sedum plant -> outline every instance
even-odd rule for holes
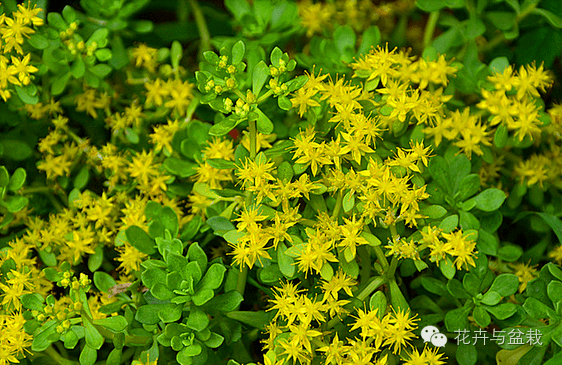
[[[396,2],[376,6],[366,2],[225,1],[232,18],[194,1],[177,1],[177,19],[171,24],[153,24],[144,18],[156,5],[146,1],[104,1],[102,5],[84,0],[77,9],[67,5],[60,14],[44,8],[45,4],[4,2],[0,28],[6,81],[2,85],[0,199],[2,237],[0,241],[0,364],[274,364],[557,364],[560,360],[560,299],[562,225],[560,221],[560,106],[543,98],[559,80],[539,62],[517,65],[505,54],[486,60],[474,39],[495,29],[474,33],[481,15],[494,26],[497,15],[483,15],[488,7],[501,11],[507,4],[518,13],[514,27],[537,14],[557,25],[546,4],[485,3],[448,3],[455,11],[443,15],[432,1]],[[431,12],[424,32],[424,49],[394,48],[405,41],[409,16],[421,16],[414,7]],[[459,20],[470,37],[457,39],[444,49],[447,32],[433,38],[438,19],[462,15],[465,4],[471,17]],[[174,39],[173,29],[199,29],[199,49]],[[222,34],[210,23],[229,23],[234,28]]]

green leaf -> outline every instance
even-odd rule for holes
[[[503,297],[507,297],[516,293],[519,286],[519,279],[516,275],[510,274],[502,274],[497,276],[494,281],[489,291],[495,291]]]
[[[103,262],[104,257],[103,246],[97,246],[94,254],[89,256],[88,261],[88,269],[92,272],[94,272],[100,268]]]
[[[86,316],[82,316],[83,323],[85,330],[85,336],[86,344],[93,349],[100,349],[104,342],[104,338],[95,327],[90,320]]]
[[[210,348],[216,348],[220,346],[224,341],[224,337],[216,333],[212,332],[211,331],[211,335],[208,340],[204,341],[205,345]]]
[[[71,76],[72,75],[70,71],[67,72],[54,78],[51,84],[51,94],[55,96],[61,94],[64,90]]]
[[[26,159],[32,155],[33,151],[28,144],[20,140],[5,139],[0,141],[2,145],[3,153],[3,158],[11,159],[17,161],[22,161]]]
[[[460,343],[457,348],[456,355],[456,359],[459,365],[475,365],[477,362],[477,348],[471,344],[466,344]],[[467,328],[465,327],[458,327],[461,328]]]
[[[191,176],[195,174],[197,165],[188,161],[187,161],[173,157],[169,157],[164,160],[163,165],[166,170],[172,174],[178,176],[182,178],[186,178]]]
[[[259,97],[260,92],[264,85],[269,75],[269,67],[261,60],[254,68],[252,75],[252,91],[256,98]]]
[[[245,45],[243,41],[239,40],[239,41],[235,43],[232,49],[232,65],[236,65],[243,61],[242,60],[244,56],[245,52]]]
[[[551,299],[553,303],[557,303],[562,302],[562,282],[558,281],[553,281],[548,284],[547,289],[548,295],[550,299]]]
[[[452,232],[455,228],[457,228],[459,220],[459,216],[457,215],[452,215],[447,217],[440,223],[439,228],[441,228],[442,229],[444,233],[448,233]]]
[[[10,178],[9,173],[6,168],[5,166],[0,166],[0,188],[2,188],[7,187],[10,181]]]
[[[346,213],[352,210],[355,205],[355,199],[354,194],[350,189],[344,196],[342,202],[342,206],[344,210]]]
[[[41,352],[48,348],[52,343],[59,339],[51,337],[56,333],[56,328],[59,322],[56,320],[50,320],[43,324],[40,329],[39,333],[33,336],[33,340],[31,348],[32,351]]]
[[[86,69],[85,68],[84,61],[82,57],[76,57],[76,58],[72,64],[70,71],[73,77],[77,79],[83,77]]]
[[[539,216],[552,228],[560,243],[562,244],[562,220],[559,218],[551,214],[539,212],[540,213],[535,213]]]
[[[285,96],[279,96],[278,99],[278,104],[279,108],[283,110],[288,111],[292,108],[292,104],[290,100]]]
[[[509,60],[504,56],[500,56],[502,57],[497,57],[492,60],[489,65],[490,71],[493,73],[503,73],[504,70],[510,65]],[[498,128],[502,126],[503,126],[503,124],[498,127]]]
[[[48,39],[42,35],[37,33],[32,35],[31,36],[27,41],[32,47],[41,50],[46,49],[49,45]]]
[[[7,209],[10,213],[14,213],[18,212],[27,206],[29,202],[28,198],[19,195],[17,196],[5,196],[4,201],[0,201],[0,205],[2,205],[7,208]]]
[[[153,267],[147,269],[143,271],[142,276],[142,280],[145,286],[147,286],[150,290],[154,287],[157,282],[161,284],[166,285],[166,273],[162,270],[158,268]],[[95,280],[95,273],[94,278]]]
[[[357,56],[368,53],[371,47],[380,44],[381,36],[380,31],[378,27],[373,25],[368,28],[363,32],[362,36],[362,40],[357,52]]]
[[[537,299],[532,297],[530,297],[525,300],[523,307],[528,314],[528,315],[537,320],[553,318],[556,318],[557,316],[556,312],[551,308]]]
[[[449,292],[446,285],[441,281],[435,278],[429,277],[421,277],[421,284],[424,288],[430,292],[438,295],[439,296],[448,296]]]
[[[476,323],[483,328],[485,328],[489,325],[491,321],[491,317],[488,313],[483,307],[478,306],[474,309],[473,313],[473,317]]]
[[[165,323],[169,323],[174,322],[180,319],[182,314],[183,305],[180,305],[172,303],[167,303],[169,304],[159,305],[158,317]]]
[[[420,212],[423,215],[428,216],[429,219],[438,219],[444,216],[447,212],[447,210],[443,207],[439,205],[432,205],[421,209]]]
[[[209,134],[213,136],[221,136],[225,135],[231,131],[238,124],[242,121],[237,115],[232,115],[226,118],[225,118],[218,123],[212,126],[209,131]]]
[[[238,21],[242,21],[243,16],[251,12],[250,6],[246,0],[225,0],[225,5],[227,8],[234,16]]]
[[[183,55],[183,52],[181,44],[179,41],[176,40],[172,42],[172,44],[170,52],[170,59],[173,69],[177,69],[179,65],[181,59]]]
[[[223,281],[226,270],[225,266],[219,263],[215,263],[210,266],[205,275],[198,285],[198,290],[205,289],[218,289]]]
[[[243,300],[243,296],[236,290],[232,290],[224,294],[216,296],[210,301],[208,302],[206,307],[216,310],[224,312],[228,312],[236,310],[239,306]]]
[[[186,324],[188,328],[192,329],[196,331],[203,331],[208,325],[210,320],[206,313],[204,312],[198,307],[192,304],[191,307],[189,316]]]
[[[448,162],[442,157],[437,155],[433,157],[430,161],[429,166],[429,170],[432,176],[439,185],[450,194],[452,191],[451,180],[451,176]]]
[[[228,231],[235,229],[235,226],[231,223],[229,219],[219,216],[216,216],[212,217],[207,220],[207,224],[212,228],[215,233],[216,234],[221,236]]]
[[[87,166],[83,166],[80,170],[76,176],[74,180],[74,187],[77,189],[81,190],[87,185],[89,178],[89,167]]]
[[[117,348],[114,348],[110,353],[107,358],[105,365],[120,365],[121,361],[122,350]]]
[[[270,56],[270,60],[271,64],[275,67],[279,67],[279,60],[282,58],[283,54],[282,50],[278,47],[275,47],[272,51]]]
[[[135,315],[135,319],[141,323],[146,324],[156,324],[160,322],[160,319],[158,315],[159,311],[162,306],[159,304],[147,304],[149,305],[144,305],[139,308],[138,309]]]
[[[54,12],[49,12],[47,15],[47,22],[48,24],[57,28],[64,31],[68,28],[68,24],[64,21],[63,17],[58,13]]]
[[[475,174],[471,174],[466,176],[460,181],[459,186],[457,192],[459,201],[463,201],[477,193],[480,188],[480,179],[479,175]]]
[[[93,365],[96,363],[97,357],[97,349],[93,348],[88,345],[85,345],[80,354],[79,359],[80,365]]]
[[[126,229],[126,236],[129,243],[134,247],[140,251],[148,255],[154,254],[156,252],[155,243],[153,239],[143,230],[137,226],[132,226]]]
[[[483,191],[474,198],[476,203],[475,207],[481,210],[489,212],[498,209],[502,205],[506,198],[505,194],[502,190],[494,188],[490,188]]]
[[[509,245],[505,245],[499,249],[497,253],[497,257],[503,260],[510,262],[514,262],[518,260],[521,256],[523,253],[523,251],[521,247],[517,245],[513,245],[507,244]]]
[[[264,114],[259,108],[255,108],[255,110],[254,110],[258,115],[257,124],[257,128],[260,133],[267,135],[267,134],[271,134],[273,132],[274,126],[272,122],[267,115]]]
[[[274,314],[271,312],[266,312],[261,310],[259,311],[234,311],[224,314],[230,318],[251,326],[260,329],[264,329],[266,324],[270,323],[272,318]]]
[[[179,229],[178,217],[172,208],[168,207],[164,207],[161,212],[160,218],[161,224],[162,222],[163,227],[169,231],[172,237],[176,237],[178,233]]]
[[[497,304],[501,301],[502,296],[498,293],[496,291],[490,290],[484,294],[484,295],[481,300],[482,303],[488,305],[493,306]]]
[[[95,75],[101,78],[104,78],[110,74],[112,70],[112,68],[106,64],[96,64],[96,65],[90,68],[89,70]]]
[[[333,35],[335,46],[340,56],[341,61],[347,62],[351,62],[353,56],[355,52],[356,37],[355,33],[352,28],[348,24],[343,26],[339,26],[334,30]]]
[[[286,254],[285,252],[287,248],[284,243],[280,243],[278,247],[277,254],[278,263],[281,273],[287,278],[291,278],[295,275],[295,270],[294,259]]]
[[[25,309],[33,310],[42,311],[45,306],[44,302],[44,298],[39,294],[38,293],[34,293],[32,294],[24,294],[21,298],[21,303]]]
[[[472,308],[471,306],[463,306],[465,307],[458,308],[448,311],[446,315],[444,320],[446,327],[449,332],[453,332],[460,329],[468,329],[468,316]]]
[[[504,303],[494,306],[486,306],[485,309],[499,320],[503,320],[507,319],[513,315],[517,312],[517,306],[513,303]]]
[[[441,261],[439,265],[439,268],[442,273],[447,279],[453,279],[456,273],[456,269],[454,264],[452,260],[448,257],[446,259]]]
[[[547,20],[548,20],[551,25],[556,28],[562,28],[562,18],[555,14],[545,9],[539,8],[535,8],[530,12],[532,13],[540,15],[546,19]]]
[[[199,245],[196,241],[189,246],[188,251],[188,256],[187,256],[190,261],[196,261],[202,271],[205,271],[207,267],[207,263],[208,261],[207,256],[205,252]]]
[[[67,5],[63,8],[62,13],[62,15],[65,21],[69,24],[73,23],[76,19],[76,13],[72,6],[68,5]]]
[[[459,222],[461,229],[466,231],[468,230],[472,230],[472,229],[476,230],[480,229],[480,222],[472,213],[464,211],[465,210],[460,210],[459,213],[460,218]]]
[[[447,289],[452,296],[459,299],[467,299],[471,298],[471,294],[468,293],[464,288],[462,283],[458,280],[453,278],[447,283]]]
[[[200,306],[206,303],[214,297],[214,291],[210,289],[202,289],[198,291],[192,296],[192,301],[195,305]]]
[[[32,84],[30,84],[26,86],[20,86],[16,85],[15,88],[18,96],[24,104],[35,105],[39,100],[39,96],[36,87]]]
[[[104,48],[102,49],[100,49],[96,50],[94,54],[99,61],[104,62],[110,60],[113,56],[112,52],[110,49]]]
[[[235,169],[236,167],[235,163],[232,161],[227,160],[219,158],[214,158],[212,159],[206,159],[205,161],[212,167],[218,169]]]
[[[92,322],[96,325],[99,325],[105,327],[114,332],[119,332],[123,331],[127,328],[128,324],[126,318],[120,315],[119,315],[118,316],[114,316],[98,319],[96,319]]]

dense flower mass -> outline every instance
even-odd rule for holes
[[[515,48],[557,26],[557,13],[540,2],[478,2],[477,6],[429,1],[271,1],[228,0],[221,11],[182,0],[165,24],[146,20],[161,16],[158,4],[139,0],[113,3],[82,0],[77,11],[69,4],[57,13],[28,2],[3,1],[0,9],[0,364],[28,364],[237,365],[423,365],[557,362],[562,282],[561,212],[562,208],[562,105],[550,101],[558,97],[556,66],[547,48],[534,62]],[[397,48],[392,45],[410,43],[414,48]]]

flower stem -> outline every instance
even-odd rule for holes
[[[248,267],[244,266],[238,276],[237,283],[237,290],[243,297],[244,295],[245,289],[248,273]]]
[[[201,40],[200,48],[199,50],[201,59],[203,56],[203,52],[211,50],[210,35],[205,19],[197,1],[195,0],[189,0],[190,5],[192,9],[198,29]]]
[[[257,123],[255,120],[249,122],[250,142],[250,160],[254,160],[257,154]]]
[[[427,48],[430,44],[432,40],[433,36],[437,23],[440,13],[439,9],[430,13],[428,21],[426,25],[424,33],[423,42],[424,48]]]
[[[341,191],[339,191],[337,199],[332,215],[332,219],[338,219],[342,207],[343,197],[343,192]]]
[[[52,359],[58,364],[65,365],[75,365],[78,363],[77,362],[67,359],[63,358],[52,346],[49,346],[48,348],[44,350],[44,353],[50,357]]]
[[[371,282],[355,297],[361,301],[364,301],[369,295],[386,282],[387,281],[386,277],[378,276],[373,278]]]
[[[388,268],[385,272],[385,276],[390,279],[393,279],[397,268],[398,262],[398,258],[394,256],[393,256],[389,267]]]

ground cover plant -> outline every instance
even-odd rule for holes
[[[349,1],[229,0],[221,2],[126,0],[83,0],[60,6],[43,1],[9,1],[1,1],[0,20],[0,364],[120,365],[191,364],[265,365],[398,364],[557,364],[562,362],[562,143],[562,113],[560,85],[562,42],[562,6],[556,0],[449,0]]]

